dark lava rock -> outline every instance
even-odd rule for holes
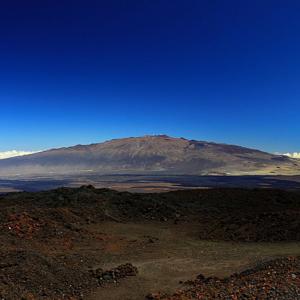
[[[80,299],[102,282],[113,282],[125,277],[137,275],[137,269],[129,264],[107,271],[99,270],[94,274],[85,270],[96,264],[102,264],[97,255],[90,257],[85,253],[76,253],[76,245],[81,242],[99,238],[85,228],[87,224],[100,224],[107,220],[114,222],[162,222],[167,223],[181,222],[198,224],[198,235],[200,239],[256,242],[289,241],[300,241],[300,191],[229,189],[191,190],[154,194],[135,194],[104,189],[96,189],[91,186],[84,186],[80,188],[61,188],[51,191],[32,193],[14,193],[0,196],[0,299],[10,300],[29,299]],[[298,259],[286,259],[271,263],[265,266],[236,275],[226,279],[206,278],[201,277],[191,282],[190,289],[175,297],[166,299],[179,299],[183,295],[191,299],[203,295],[202,299],[296,299],[300,299],[299,292],[300,271],[298,265]],[[156,238],[149,237],[146,242],[155,246]]]
[[[100,268],[93,270],[90,271],[93,277],[97,278],[99,282],[99,284],[110,283],[114,283],[118,281],[120,279],[130,276],[136,276],[138,273],[138,269],[130,263],[128,263],[119,266],[110,270],[102,271],[104,270]]]
[[[10,300],[25,299],[72,299],[83,299],[86,291],[96,287],[96,283],[90,275],[82,270],[75,269],[63,264],[55,259],[33,251],[27,250],[21,250],[17,251],[8,251],[0,253],[0,299]]]
[[[148,295],[145,299],[158,300],[176,300],[199,299],[208,300],[212,299],[225,300],[223,299],[234,300],[252,299],[267,300],[271,299],[282,300],[291,300],[300,299],[300,279],[295,273],[299,274],[300,268],[300,258],[290,257],[262,263],[253,268],[240,273],[236,274],[224,279],[214,278],[206,278],[201,274],[193,281],[189,281],[189,287],[183,290],[179,291],[172,295],[167,295],[158,293]]]

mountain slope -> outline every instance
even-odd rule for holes
[[[74,174],[88,172],[92,172],[104,174],[113,173],[133,173],[138,174],[153,173],[198,175],[203,174],[232,174],[236,175],[245,174],[300,174],[300,162],[291,158],[271,154],[257,150],[231,145],[175,138],[163,135],[157,136],[148,136],[132,138],[117,139],[98,144],[84,145],[78,145],[73,147],[54,149],[26,156],[0,160],[0,176],[5,176],[18,174],[22,175],[47,174]]]

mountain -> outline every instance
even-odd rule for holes
[[[129,174],[185,174],[190,175],[227,174],[235,175],[258,174],[280,174],[285,175],[300,174],[300,161],[289,157],[272,154],[239,146],[169,137],[165,135],[135,137],[111,140],[102,143],[87,145],[81,145],[65,148],[54,149],[30,155],[0,160],[0,176],[27,175],[42,175],[53,174],[57,175],[87,173],[112,174],[116,173]]]

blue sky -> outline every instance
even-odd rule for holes
[[[300,151],[300,124],[299,120],[300,104],[300,1],[274,1],[206,0],[171,1],[163,0],[111,1],[71,0],[17,1],[11,0],[0,4],[0,105],[1,110],[0,127],[0,151],[15,149],[32,150],[96,142],[112,138],[163,133],[174,136],[244,145],[273,152]]]

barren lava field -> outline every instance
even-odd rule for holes
[[[3,194],[0,199],[0,299],[66,299],[111,300],[162,299],[166,300],[201,299],[300,299],[300,193],[296,191],[249,189],[220,189],[175,191],[164,193],[141,194],[115,191],[107,189],[96,189],[90,185],[77,188],[60,188],[56,190],[32,193],[27,192]]]

